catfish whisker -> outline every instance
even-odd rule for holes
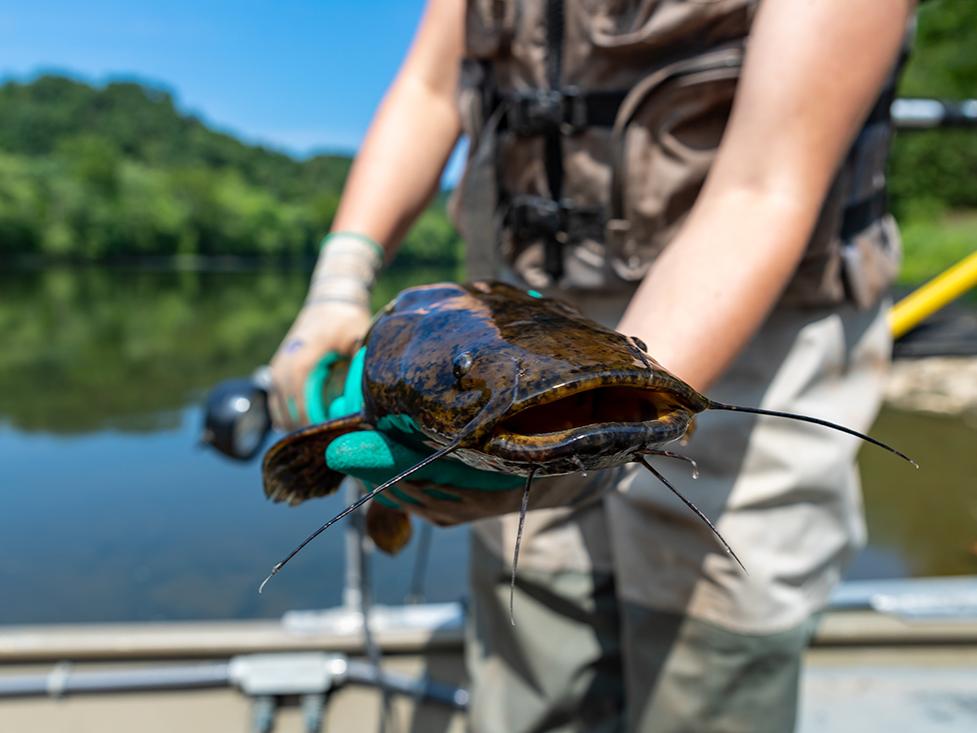
[[[668,450],[648,450],[641,453],[644,455],[657,455],[683,461],[691,465],[692,479],[698,479],[699,475],[698,463],[690,457],[675,453]]]
[[[270,573],[259,586],[257,593],[261,594],[266,584],[283,569],[285,565],[307,545],[322,533],[337,522],[344,518],[387,489],[421,469],[457,449],[461,439],[457,439],[448,446],[439,450],[370,491],[317,529],[304,540],[282,560],[275,565]]]
[[[743,412],[760,415],[784,418],[811,423],[851,435],[897,455],[918,469],[919,465],[915,460],[897,449],[875,438],[839,424],[816,417],[793,413],[727,404],[709,400],[707,409]]]
[[[735,560],[742,570],[748,575],[748,572],[741,561],[723,537],[711,520],[688,499],[684,496],[658,471],[645,459],[637,455],[636,460],[648,470],[674,494],[709,527],[712,532],[722,545],[725,550],[730,557]]]
[[[532,481],[537,470],[537,467],[531,467],[527,477],[522,498],[518,527],[515,543],[510,584],[509,612],[510,618],[510,623],[515,627],[514,612],[514,593],[519,555],[525,520],[528,508],[529,493]]]

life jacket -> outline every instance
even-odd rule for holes
[[[459,98],[462,123],[469,141],[468,164],[452,205],[456,223],[468,243],[470,277],[510,276],[532,287],[615,292],[638,285],[656,257],[678,231],[695,200],[715,156],[733,101],[758,0],[468,0],[465,19],[465,54]],[[792,305],[821,306],[849,300],[865,307],[875,303],[897,272],[900,255],[899,236],[885,204],[885,166],[892,130],[889,109],[895,84],[895,70],[835,177],[807,250],[781,301]]]

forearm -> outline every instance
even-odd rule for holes
[[[397,246],[415,218],[424,208],[437,188],[443,168],[460,134],[460,121],[455,102],[462,47],[461,6],[454,0],[431,0],[407,58],[379,108],[349,175],[333,225],[333,231],[356,231],[377,241],[389,252]]]
[[[379,110],[349,175],[333,225],[333,231],[356,231],[371,237],[390,252],[398,245],[413,221],[427,204],[437,188],[442,170],[459,136],[460,125],[453,105],[412,80],[405,80],[393,87]]]
[[[371,289],[384,260],[388,260],[415,218],[424,208],[438,184],[442,170],[460,132],[460,122],[454,101],[461,55],[461,20],[455,0],[431,0],[410,50],[376,114],[348,178],[331,231],[344,234],[330,239],[329,247],[323,247],[311,280],[307,303],[341,301],[369,308]],[[379,244],[383,251],[378,252],[373,243]]]
[[[406,60],[379,109],[349,176],[332,230],[347,234],[330,238],[329,245],[323,247],[313,273],[306,302],[272,360],[272,408],[277,426],[291,428],[308,423],[304,392],[312,370],[329,351],[352,355],[370,324],[371,289],[379,269],[435,190],[443,167],[459,135],[460,123],[454,102],[463,47],[462,4],[456,0],[430,0]],[[386,252],[379,252],[373,243],[379,243]]]
[[[702,202],[675,242],[661,255],[635,295],[617,329],[642,339],[655,359],[699,390],[707,390],[745,345],[770,310],[803,253],[809,227],[800,224],[812,218],[810,211],[802,211],[794,202],[749,190],[731,191]]]
[[[896,57],[913,3],[909,0],[819,0],[765,0],[756,20],[737,97],[715,164],[685,226],[648,273],[618,328],[645,341],[654,358],[699,389],[708,389],[757,330],[781,294],[803,253],[830,182]]]
[[[378,113],[350,173],[332,229],[341,236],[331,238],[328,248],[323,246],[311,280],[307,302],[342,301],[369,307],[372,287],[384,259],[389,259],[413,221],[427,203],[438,184],[441,171],[458,135],[459,125],[451,98],[428,86],[407,72],[393,85]],[[370,240],[385,250],[380,254]]]

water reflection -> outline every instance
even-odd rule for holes
[[[870,546],[868,555],[880,558],[871,568],[863,561],[852,569],[865,577],[977,574],[977,425],[964,419],[939,417],[889,410],[883,413],[872,432],[885,442],[905,448],[920,464],[920,470],[909,472],[881,452],[868,449],[860,452],[864,494],[867,508]],[[898,558],[900,564],[894,567],[893,558]]]
[[[95,268],[62,268],[0,274],[0,331],[5,337],[0,356],[0,420],[20,430],[73,435],[108,428],[138,433],[177,426],[180,410],[221,379],[251,373],[258,364],[269,357],[286,330],[304,297],[308,274],[300,271],[176,272]],[[408,284],[456,276],[452,270],[399,272],[395,270],[382,280],[374,296],[379,305]]]
[[[277,616],[287,609],[339,604],[342,578],[342,532],[327,533],[292,562],[262,597],[254,589],[273,563],[343,502],[338,496],[292,508],[267,503],[262,495],[257,464],[237,465],[196,446],[200,424],[199,399],[218,380],[248,374],[273,352],[305,294],[306,272],[181,272],[84,268],[0,274],[0,450],[3,502],[0,524],[0,623]],[[871,545],[850,570],[851,577],[977,573],[977,513],[975,429],[962,422],[888,412],[872,433],[911,452],[923,467],[915,473],[879,450],[862,452]],[[464,592],[467,545],[464,528],[436,531],[428,573],[429,599],[455,599]],[[415,550],[412,544],[399,558],[378,560],[374,578],[379,602],[400,602],[407,592]],[[378,306],[407,284],[457,277],[456,271],[396,272],[385,277],[375,297]]]
[[[6,343],[0,351],[0,458],[3,500],[0,524],[0,623],[14,623],[276,616],[288,609],[335,605],[341,601],[343,532],[327,533],[289,566],[265,595],[258,597],[255,587],[273,563],[320,522],[342,508],[338,495],[295,508],[269,504],[262,495],[258,464],[240,465],[197,447],[201,417],[198,405],[203,394],[220,379],[248,374],[272,353],[302,301],[308,276],[305,272],[163,272],[84,268],[0,274],[0,328]],[[429,599],[453,600],[463,593],[467,546],[464,529],[438,532],[431,549]],[[415,547],[394,559],[378,559],[374,572],[379,602],[400,602],[407,594]],[[379,285],[375,299],[381,304],[407,284],[458,276],[453,271],[394,273]]]

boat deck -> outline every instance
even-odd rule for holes
[[[0,628],[0,731],[90,731],[139,730],[145,733],[261,730],[282,733],[311,730],[323,698],[323,730],[377,730],[384,702],[377,688],[352,683],[355,669],[369,670],[359,614],[342,608],[319,612],[291,612],[279,621],[14,627]],[[849,586],[823,618],[807,656],[799,733],[909,731],[951,733],[977,730],[977,616],[971,613],[977,579],[941,581],[894,593]],[[389,683],[417,691],[416,677],[462,686],[465,682],[462,648],[462,608],[456,604],[376,608],[370,614],[373,636],[383,651],[383,670]],[[389,695],[388,732],[448,733],[463,730],[462,691],[454,707],[401,694]],[[122,692],[126,685],[137,688],[151,678],[158,687]],[[111,688],[115,690],[92,694],[91,685]]]

